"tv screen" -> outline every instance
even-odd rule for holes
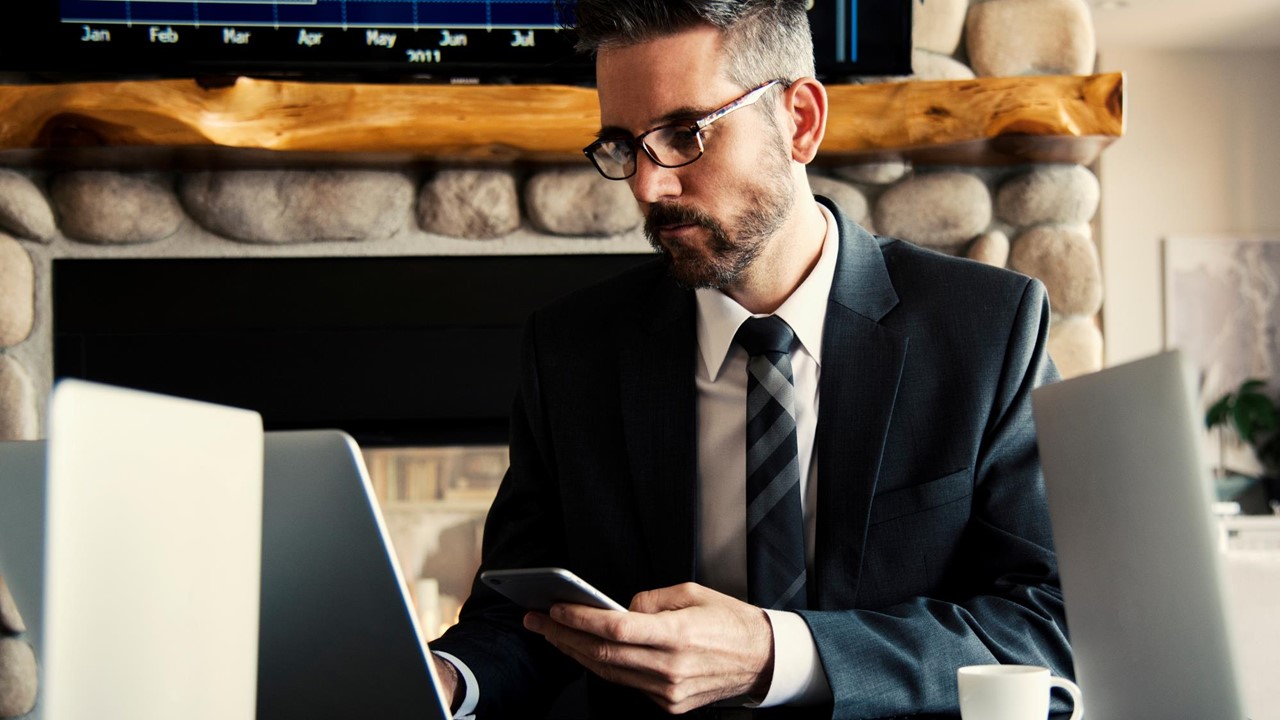
[[[159,0],[22,0],[8,3],[0,27],[0,72],[25,74],[33,81],[238,75],[322,80],[586,83],[593,78],[591,61],[573,52],[572,32],[561,29],[563,0],[205,0],[179,2]],[[910,73],[911,0],[815,0],[810,11],[820,75],[827,79],[860,76]]]

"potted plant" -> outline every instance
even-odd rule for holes
[[[1280,498],[1280,414],[1273,399],[1264,392],[1265,381],[1254,378],[1246,380],[1236,389],[1223,395],[1206,411],[1205,422],[1208,429],[1219,428],[1219,475],[1225,476],[1225,440],[1226,430],[1232,432],[1251,447],[1262,469],[1262,480],[1273,507]]]

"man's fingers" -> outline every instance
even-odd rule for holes
[[[671,647],[677,639],[670,618],[635,612],[624,613],[610,610],[603,610],[575,604],[557,604],[551,608],[550,617],[557,623],[619,643],[665,647]]]
[[[702,595],[703,586],[693,583],[685,583],[679,585],[642,592],[634,596],[629,609],[634,612],[650,614],[665,611],[681,609],[696,605]]]
[[[639,689],[654,697],[657,702],[671,713],[676,708],[691,709],[706,703],[689,704],[704,695],[713,695],[712,700],[719,699],[723,694],[715,694],[723,679],[717,675],[707,675],[696,658],[689,655],[646,646],[617,643],[549,620],[542,631],[543,636],[561,651],[603,679]]]
[[[696,708],[720,698],[714,678],[691,678],[673,682],[670,673],[660,671],[653,667],[634,667],[623,664],[609,664],[597,662],[591,654],[582,654],[576,647],[566,646],[561,649],[570,657],[606,681],[634,688],[644,693],[667,712],[680,713]]]
[[[669,664],[670,654],[647,646],[614,641],[588,631],[580,630],[553,620],[546,620],[544,625],[537,631],[559,649],[584,664],[610,666],[628,669],[661,677],[670,675],[662,669]]]
[[[638,594],[632,601],[632,612],[609,611],[576,604],[557,604],[548,615],[533,613],[526,615],[525,626],[539,633],[561,651],[603,679],[641,690],[668,712],[679,713],[720,700],[766,689],[772,661],[772,636],[768,618],[762,610],[706,588],[687,584]]]

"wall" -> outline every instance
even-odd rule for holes
[[[1101,157],[1100,174],[1102,193],[1100,238],[1106,302],[1103,308],[1106,365],[1117,364],[1159,351],[1163,346],[1162,294],[1160,241],[1165,236],[1280,233],[1280,136],[1274,123],[1280,112],[1280,49],[1239,51],[1221,50],[1109,49],[1100,53],[1099,70],[1122,70],[1128,78],[1127,134]]]

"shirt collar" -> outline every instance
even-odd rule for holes
[[[775,313],[792,328],[804,349],[821,365],[821,351],[827,304],[834,276],[839,245],[839,229],[833,214],[819,203],[818,207],[827,222],[820,258],[810,273]],[[723,292],[712,289],[700,289],[696,291],[697,315],[697,338],[700,355],[708,377],[713,381],[717,379],[729,354],[738,328],[752,314]]]

